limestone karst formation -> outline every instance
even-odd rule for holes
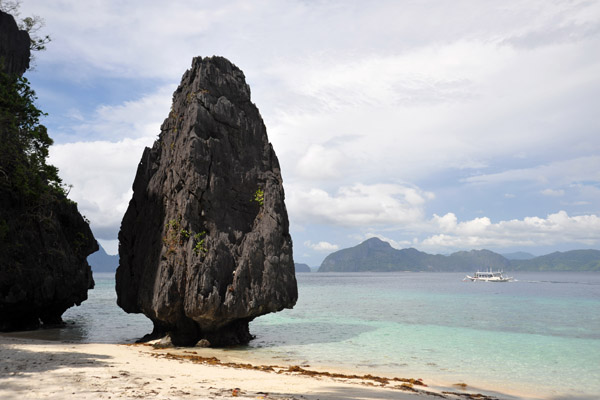
[[[25,31],[19,30],[16,22],[10,14],[0,11],[0,64],[4,72],[10,74],[22,75],[29,67],[30,59],[30,39],[29,34]]]
[[[37,328],[41,323],[54,324],[62,322],[61,316],[66,309],[87,299],[87,292],[94,284],[90,267],[86,259],[88,255],[97,250],[98,246],[87,223],[78,211],[76,204],[67,199],[63,191],[57,186],[60,182],[55,169],[45,163],[44,151],[51,142],[44,127],[36,120],[34,107],[30,105],[31,97],[23,94],[25,85],[19,78],[29,66],[30,40],[27,32],[19,30],[12,16],[0,11],[0,88],[2,92],[0,98],[0,331],[20,330]]]
[[[243,72],[225,58],[219,57],[204,58],[196,57],[174,94],[172,108],[153,147],[144,150],[133,185],[133,196],[122,222],[119,237],[120,264],[117,270],[116,285],[119,306],[129,313],[143,313],[154,322],[154,338],[168,333],[175,345],[192,345],[205,338],[214,346],[245,343],[251,339],[248,323],[257,316],[293,307],[298,297],[287,214],[279,162],[267,137],[266,129],[258,110],[251,100]]]

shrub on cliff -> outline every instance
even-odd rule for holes
[[[40,117],[45,114],[35,106],[35,93],[30,87],[26,78],[12,76],[0,71],[0,189],[14,199],[20,199],[24,206],[33,207],[54,196],[64,197],[64,192],[57,168],[47,163],[48,149],[53,142],[47,133],[46,127],[40,123]]]

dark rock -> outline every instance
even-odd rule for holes
[[[40,319],[45,325],[62,323],[61,316],[67,309],[82,302],[87,299],[87,291],[94,286],[91,269],[86,260],[86,256],[98,248],[90,229],[79,213],[75,204],[65,199],[54,200],[42,209],[33,211],[20,205],[18,200],[6,195],[4,191],[0,190],[0,219],[8,229],[0,243],[0,331],[9,331],[34,329],[40,326]]]
[[[0,70],[6,73],[11,74],[21,75],[29,68],[30,58],[30,38],[27,32],[19,29],[13,17],[6,13],[0,11]]]
[[[133,185],[134,194],[122,222],[119,238],[120,264],[115,278],[119,306],[129,313],[143,313],[154,322],[154,335],[169,332],[175,345],[194,346],[200,339],[207,339],[214,347],[251,341],[248,323],[257,316],[292,307],[298,298],[287,215],[279,163],[266,134],[266,129],[257,108],[250,100],[250,89],[241,70],[222,57],[202,58],[196,57],[174,94],[172,109],[153,148],[145,148]]]

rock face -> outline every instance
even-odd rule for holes
[[[257,316],[293,307],[298,297],[287,215],[279,163],[267,136],[265,127],[257,108],[250,100],[250,89],[241,70],[222,57],[193,58],[192,68],[186,72],[173,96],[172,110],[162,126],[158,141],[144,151],[133,186],[134,193],[122,222],[119,238],[120,264],[115,278],[119,306],[129,313],[143,313],[153,321],[155,338],[169,333],[175,345],[192,345],[204,338],[214,346],[245,343],[251,339],[247,324]]]
[[[40,184],[31,192],[24,194],[23,187],[27,187],[25,178],[35,175],[26,169],[27,159],[25,153],[32,150],[9,146],[18,136],[15,131],[25,136],[30,128],[13,127],[22,116],[12,111],[11,95],[1,100],[0,137],[0,154],[8,157],[0,157],[0,239],[0,331],[34,329],[40,325],[40,321],[46,324],[62,323],[61,316],[66,309],[87,299],[87,292],[94,284],[90,267],[86,261],[86,256],[99,249],[88,224],[79,213],[76,205],[67,199],[62,192],[51,188],[43,176],[39,178]],[[27,32],[19,31],[13,17],[0,11],[0,63],[3,71],[12,77],[3,78],[3,85],[24,72],[29,66],[29,37]],[[3,90],[9,93],[9,84]]]
[[[87,255],[99,249],[88,225],[79,213],[75,204],[65,199],[53,200],[45,204],[43,209],[34,210],[21,204],[19,199],[0,189],[0,236],[0,331],[9,331],[34,329],[40,326],[40,320],[45,324],[57,324],[62,322],[61,316],[69,308],[82,302],[87,299],[87,291],[94,287],[91,269],[86,260]]]
[[[29,68],[30,56],[30,38],[28,32],[19,30],[13,17],[6,13],[0,11],[0,68],[4,73],[21,75]]]

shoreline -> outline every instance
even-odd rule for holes
[[[243,399],[293,399],[297,400],[386,399],[412,400],[417,399],[477,399],[481,400],[502,399],[509,400],[541,398],[500,391],[485,390],[471,385],[444,385],[426,378],[375,376],[357,372],[298,365],[291,363],[273,365],[255,361],[250,357],[225,357],[223,350],[194,348],[155,349],[149,345],[72,343],[20,338],[0,333],[0,398],[8,400],[44,398],[57,399],[67,398],[90,399],[102,398],[209,399],[236,397]]]

